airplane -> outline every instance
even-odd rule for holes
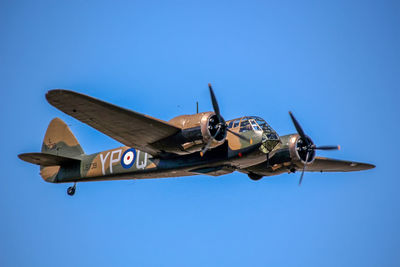
[[[301,185],[305,172],[345,172],[366,170],[376,167],[371,164],[320,157],[316,156],[316,150],[339,150],[340,146],[317,146],[305,132],[291,112],[289,114],[297,133],[280,136],[266,121],[257,116],[245,116],[227,121],[224,120],[211,84],[208,84],[213,110],[189,115],[183,115],[172,118],[168,122],[135,112],[74,91],[59,89],[49,90],[46,95],[47,101],[56,108],[125,145],[117,148],[87,155],[67,125],[59,118],[52,119],[48,127],[39,153],[25,153],[17,155],[20,159],[40,166],[40,175],[48,183],[74,183],[67,190],[67,195],[74,196],[77,182],[176,177],[199,175],[220,176],[236,171],[247,174],[249,178],[256,181],[266,176],[273,176],[285,173],[301,172],[298,185]]]

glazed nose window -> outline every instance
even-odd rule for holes
[[[240,126],[240,131],[238,132],[248,132],[246,131],[252,130],[251,126],[248,120],[246,119],[244,120],[242,120]]]
[[[254,131],[262,131],[262,130],[258,125],[254,119],[252,119],[248,121],[250,122],[250,123],[253,128]]]

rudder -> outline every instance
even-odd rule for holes
[[[72,157],[82,156],[84,152],[78,141],[69,128],[62,120],[58,118],[54,118],[50,123],[48,127],[42,144],[42,148],[41,152],[55,155],[59,156]]]

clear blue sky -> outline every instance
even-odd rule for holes
[[[0,229],[0,266],[400,266],[399,162],[400,6],[398,1],[104,1],[2,1],[0,5],[0,138],[1,142]],[[204,176],[170,179],[89,183],[79,184],[74,198],[66,195],[67,184],[49,184],[40,179],[38,167],[18,160],[17,153],[39,151],[47,125],[53,117],[60,117],[68,123],[88,154],[119,146],[117,142],[58,111],[46,102],[44,96],[48,89],[64,88],[82,92],[131,109],[166,120],[178,115],[194,113],[196,99],[202,111],[211,110],[207,82],[212,82],[226,120],[248,114],[265,118],[280,135],[295,132],[287,112],[291,109],[316,144],[341,144],[342,151],[322,153],[318,155],[374,163],[378,168],[366,172],[338,174],[306,174],[302,188],[297,187],[299,174],[285,174],[255,182],[239,172],[217,178]]]

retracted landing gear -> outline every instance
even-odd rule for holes
[[[73,186],[68,187],[67,192],[67,193],[69,196],[73,196],[75,194],[76,188],[76,181]]]

